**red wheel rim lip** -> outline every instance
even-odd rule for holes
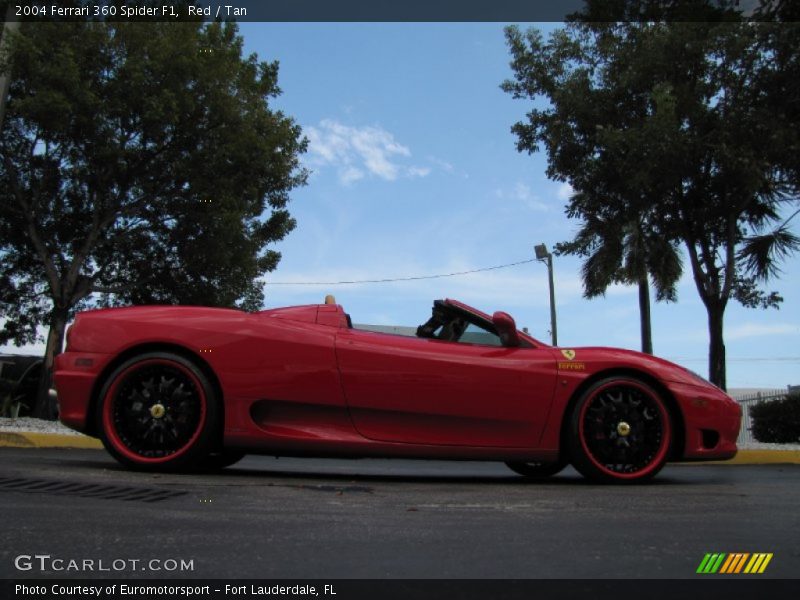
[[[671,425],[669,416],[661,399],[648,387],[634,381],[624,380],[626,381],[615,381],[604,384],[594,391],[590,400],[584,403],[579,414],[579,428],[578,432],[581,445],[586,455],[595,467],[601,470],[604,474],[614,478],[632,480],[646,476],[658,468],[668,451],[671,434]],[[655,402],[661,420],[662,430],[662,438],[660,446],[655,456],[646,467],[631,473],[621,473],[608,469],[596,459],[594,455],[587,445],[585,437],[584,422],[587,409],[597,395],[606,389],[622,385],[635,388],[645,394]]]
[[[103,427],[108,440],[114,448],[126,458],[132,461],[143,464],[161,464],[170,462],[183,455],[193,446],[204,428],[207,415],[206,408],[206,396],[201,382],[193,372],[182,364],[166,359],[148,359],[131,365],[116,377],[104,397],[103,414]],[[181,448],[165,457],[152,458],[142,456],[129,449],[119,436],[114,425],[112,415],[113,411],[114,397],[119,387],[129,374],[143,367],[161,364],[179,371],[188,377],[195,386],[198,392],[200,403],[200,416],[198,424],[192,436]]]

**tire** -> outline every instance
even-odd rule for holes
[[[97,413],[98,427],[104,446],[111,455],[127,467],[143,470],[170,471],[190,469],[213,450],[218,438],[219,399],[208,379],[193,362],[181,356],[166,352],[151,352],[131,358],[120,366],[109,376],[102,389]]]
[[[213,471],[220,470],[233,465],[241,460],[246,456],[246,452],[235,449],[222,449],[224,450],[213,452],[206,456],[203,460],[198,463],[198,469],[202,471]]]
[[[520,475],[530,478],[544,478],[552,476],[562,471],[567,466],[568,462],[561,459],[554,463],[534,462],[524,462],[514,461],[505,463],[508,468]]]
[[[586,477],[595,481],[607,483],[635,483],[648,480],[659,472],[669,457],[672,438],[672,425],[669,412],[662,397],[652,388],[642,381],[631,377],[611,377],[595,383],[582,394],[575,406],[571,416],[568,442],[573,466]]]

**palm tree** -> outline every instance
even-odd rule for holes
[[[738,254],[738,259],[744,262],[748,271],[754,274],[756,278],[765,281],[779,273],[778,263],[800,249],[800,238],[792,233],[788,226],[790,221],[800,214],[800,210],[796,210],[777,227],[768,233],[746,237],[743,245]]]
[[[583,217],[583,223],[574,240],[556,245],[556,253],[578,255],[586,258],[581,269],[585,298],[592,298],[605,295],[607,289],[611,284],[637,285],[640,315],[641,347],[643,352],[653,354],[650,305],[650,282],[655,288],[657,301],[676,301],[675,285],[682,275],[682,261],[676,244],[660,234],[646,214],[627,213],[624,208],[632,208],[631,203],[609,202],[608,198],[600,198],[593,193],[575,192],[570,200],[570,211],[579,207]],[[623,210],[612,210],[615,205]],[[589,210],[590,204],[595,209]]]

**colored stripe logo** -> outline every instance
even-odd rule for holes
[[[757,574],[764,573],[767,566],[773,557],[773,553],[706,553],[703,559],[697,569],[696,573],[701,574]]]

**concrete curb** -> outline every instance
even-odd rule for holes
[[[67,448],[90,449],[99,449],[103,448],[102,444],[100,440],[83,435],[48,433],[22,432],[0,431],[0,447],[29,448]]]
[[[90,449],[103,449],[100,440],[83,435],[48,433],[0,431],[0,447],[31,448],[67,448]],[[800,450],[766,450],[744,449],[739,451],[736,457],[730,460],[720,462],[712,461],[706,462],[678,463],[686,465],[706,465],[710,464],[727,465],[791,464],[800,464]]]
[[[800,464],[800,450],[771,450],[743,449],[738,451],[737,455],[732,459],[717,463],[712,462],[692,463],[690,464],[704,464],[741,465],[778,464]]]

